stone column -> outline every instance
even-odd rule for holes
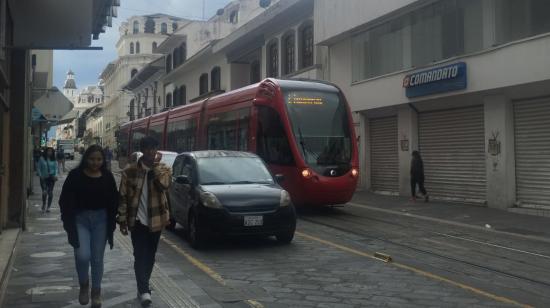
[[[416,110],[411,107],[413,106],[405,105],[399,106],[398,115],[398,141],[399,163],[399,194],[402,196],[410,196],[411,193],[410,188],[410,164],[412,151],[418,150],[418,118]]]
[[[490,96],[484,98],[485,135],[486,151],[487,200],[489,207],[506,209],[513,206],[516,199],[515,174],[515,159],[514,128],[513,109],[512,102],[504,96]]]

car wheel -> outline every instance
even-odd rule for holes
[[[189,218],[188,230],[187,235],[188,240],[191,246],[196,249],[200,249],[203,246],[204,242],[204,232],[199,228],[198,223],[194,213],[190,213]]]
[[[282,243],[283,244],[288,244],[292,242],[295,232],[294,228],[293,230],[292,228],[291,230],[284,232],[276,234],[275,236],[278,242]]]

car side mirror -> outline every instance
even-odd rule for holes
[[[282,183],[285,179],[284,175],[282,174],[276,174],[275,177],[276,182],[278,183]]]
[[[188,176],[186,175],[181,175],[176,177],[176,183],[186,185],[190,184],[190,181]]]

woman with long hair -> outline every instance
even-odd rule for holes
[[[410,173],[411,179],[411,195],[412,193],[411,201],[416,202],[416,187],[418,184],[420,192],[424,195],[425,202],[429,202],[429,197],[427,192],[424,186],[424,179],[425,181],[423,161],[419,152],[415,150],[412,153],[411,169]]]
[[[98,145],[92,145],[84,153],[80,165],[69,173],[63,187],[59,202],[61,210],[61,217],[64,228],[67,233],[69,243],[74,249],[76,268],[80,285],[79,299],[80,305],[87,305],[90,299],[89,270],[91,266],[91,299],[93,308],[101,307],[101,284],[104,264],[103,260],[106,243],[110,243],[110,248],[113,249],[113,233],[116,227],[116,215],[118,204],[118,193],[114,176],[107,168],[103,149]]]
[[[39,160],[38,165],[37,173],[40,179],[40,183],[42,190],[42,213],[46,212],[50,212],[50,208],[52,203],[53,197],[53,190],[55,183],[57,180],[57,164],[55,156],[55,152],[53,148],[49,147],[45,149],[45,150]]]

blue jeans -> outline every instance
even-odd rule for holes
[[[88,270],[91,264],[92,288],[96,289],[100,289],[104,266],[104,255],[107,239],[107,211],[104,209],[100,210],[87,210],[80,212],[76,215],[76,224],[79,242],[79,248],[74,249],[75,257],[76,267],[80,284],[86,283],[89,279]]]

